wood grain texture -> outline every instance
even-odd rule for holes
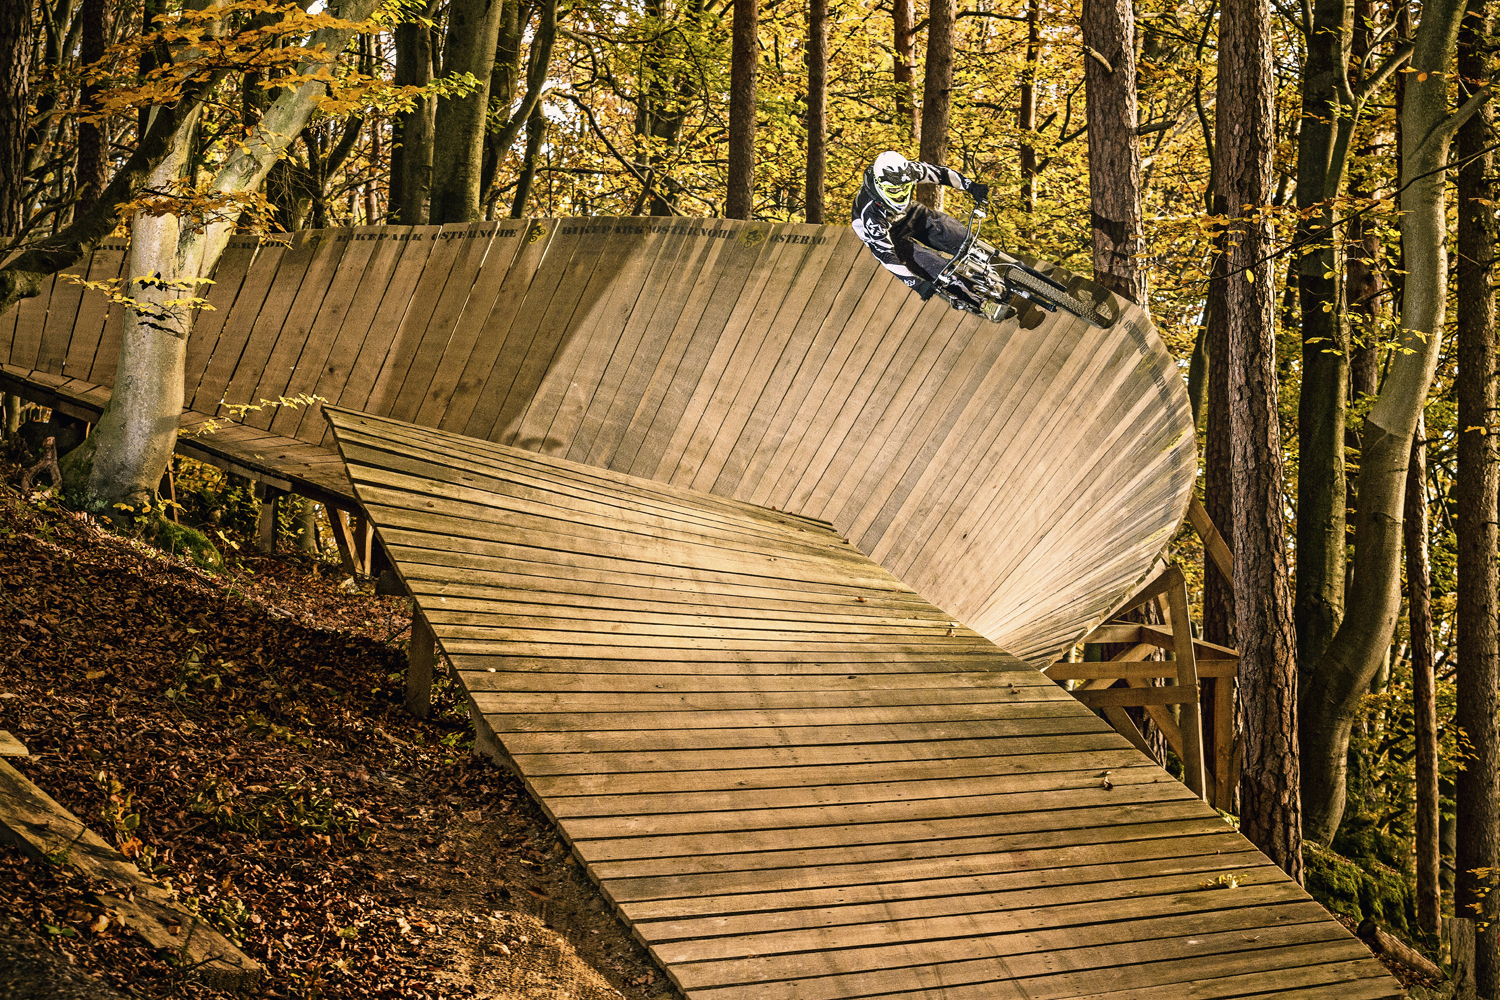
[[[1111,996],[1304,997],[1343,983],[1360,998],[1401,995],[1366,948],[1196,797],[1060,688],[920,596],[822,522],[661,481],[642,478],[351,410],[324,406],[356,494],[465,690],[483,742],[518,772],[623,918],[689,1000],[998,997],[1032,1000]],[[719,428],[733,422],[734,399],[679,397],[664,378],[657,398]],[[752,269],[726,279],[760,299],[794,294],[797,274],[756,277]],[[730,371],[736,350],[724,348],[681,363]],[[702,330],[699,315],[671,320],[686,349]],[[934,316],[922,343],[952,336],[951,316]]]

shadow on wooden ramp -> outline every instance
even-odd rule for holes
[[[857,997],[1161,999],[1250,997],[1387,998],[1401,991],[1360,943],[1206,806],[1053,683],[918,595],[821,521],[378,417],[325,408],[357,495],[468,695],[480,740],[518,771],[622,916],[691,1000],[834,1000]]]

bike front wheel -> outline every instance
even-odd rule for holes
[[[1097,327],[1103,328],[1109,325],[1108,321],[1092,306],[1046,279],[1020,268],[1011,268],[1005,280],[1014,287],[1025,290],[1029,297],[1045,301]]]

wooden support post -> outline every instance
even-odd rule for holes
[[[366,576],[374,575],[373,564],[374,550],[376,545],[375,532],[372,524],[367,517],[362,516],[358,517],[356,535],[358,556],[361,568]]]
[[[256,543],[259,550],[265,553],[275,552],[277,528],[277,514],[282,491],[265,485],[256,532]]]
[[[356,551],[356,541],[349,523],[350,516],[345,511],[329,507],[329,511],[334,537],[339,553],[343,572],[351,576],[357,576],[359,572]]]
[[[175,477],[174,462],[169,460],[164,474],[159,484],[158,495],[171,502],[169,506],[171,520],[175,523],[180,523],[175,493]]]
[[[1233,795],[1237,782],[1231,785],[1230,778],[1235,769],[1233,759],[1236,752],[1235,725],[1236,678],[1232,676],[1221,676],[1213,679],[1213,715],[1215,759],[1213,771],[1215,788],[1212,804],[1220,811],[1232,812]]]
[[[1190,503],[1187,518],[1204,543],[1206,552],[1225,579],[1233,587],[1234,573],[1232,552],[1199,500],[1194,496]]]
[[[1185,581],[1180,568],[1174,565],[1167,571],[1176,578],[1165,594],[1173,633],[1178,685],[1192,695],[1180,705],[1183,746],[1179,753],[1183,760],[1185,784],[1202,799],[1206,797],[1202,735],[1201,694],[1199,688]]]
[[[427,718],[430,712],[433,675],[436,655],[434,634],[420,611],[414,609],[408,653],[409,664],[406,681],[405,707],[408,713],[419,718]]]
[[[1155,759],[1153,752],[1136,725],[1124,708],[1116,706],[1103,706],[1101,710],[1108,722],[1123,736],[1144,754]]]

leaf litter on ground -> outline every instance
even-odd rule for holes
[[[415,720],[402,710],[409,603],[402,597],[373,597],[329,564],[296,554],[263,557],[241,542],[223,572],[211,576],[38,495],[25,500],[12,486],[0,484],[0,636],[0,724],[27,744],[33,756],[11,763],[244,949],[267,969],[258,995],[295,998],[571,997],[670,1000],[679,996],[608,906],[513,774],[471,753],[472,734],[459,691],[439,683],[432,720]],[[102,889],[66,866],[33,863],[9,847],[0,851],[0,930],[46,943],[47,956],[130,996],[218,997],[116,923],[93,898]]]

